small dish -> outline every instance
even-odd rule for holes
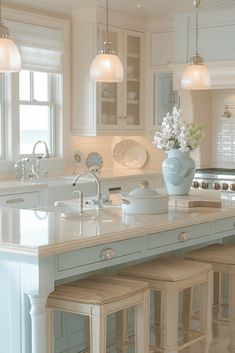
[[[76,167],[81,167],[85,165],[85,158],[82,152],[80,151],[75,151],[73,155],[73,162]]]
[[[102,168],[103,164],[103,160],[100,154],[96,152],[92,152],[87,156],[86,160],[86,164],[88,168],[88,169],[93,170],[91,169],[96,169],[100,170]]]
[[[122,165],[126,167],[133,168],[142,168],[145,164],[147,161],[148,156],[147,152],[142,145],[135,141],[130,139],[126,140],[124,140],[116,144],[113,150],[113,156],[116,161]]]

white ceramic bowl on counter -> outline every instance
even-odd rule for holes
[[[144,181],[139,185],[140,186],[129,193],[122,194],[121,201],[122,210],[124,213],[141,214],[160,214],[168,212],[168,194],[163,195],[158,193],[156,190],[149,188],[149,183],[146,181]]]

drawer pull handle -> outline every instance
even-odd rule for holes
[[[183,231],[179,233],[177,238],[178,238],[179,241],[186,241],[190,239],[189,236],[190,235],[186,232],[183,232]]]
[[[12,199],[6,200],[6,203],[9,204],[20,203],[24,202],[24,199],[22,198],[14,198],[16,199]]]
[[[100,254],[100,258],[103,260],[107,260],[112,259],[116,257],[116,255],[115,251],[111,248],[106,248],[102,250]]]
[[[115,193],[121,192],[121,187],[111,187],[110,189],[109,187],[109,192],[110,194]]]

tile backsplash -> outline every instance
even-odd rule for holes
[[[139,143],[145,148],[148,153],[148,160],[143,168],[153,169],[161,171],[161,167],[162,161],[165,157],[164,152],[158,150],[153,146],[152,141],[152,137],[140,136],[107,136],[87,137],[83,137],[71,136],[70,143],[70,165],[73,161],[73,155],[74,151],[81,151],[86,158],[89,153],[94,152],[98,152],[102,156],[103,160],[103,169],[109,169],[126,168],[121,165],[113,159],[112,152],[115,145],[119,142],[126,139],[130,139],[134,140]]]

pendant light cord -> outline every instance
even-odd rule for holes
[[[2,0],[0,0],[0,23],[2,23]]]
[[[196,53],[198,53],[198,10],[199,6],[200,5],[196,6]]]
[[[109,10],[108,5],[108,0],[106,0],[106,43],[109,44],[109,34],[108,29],[109,25],[108,10]]]

